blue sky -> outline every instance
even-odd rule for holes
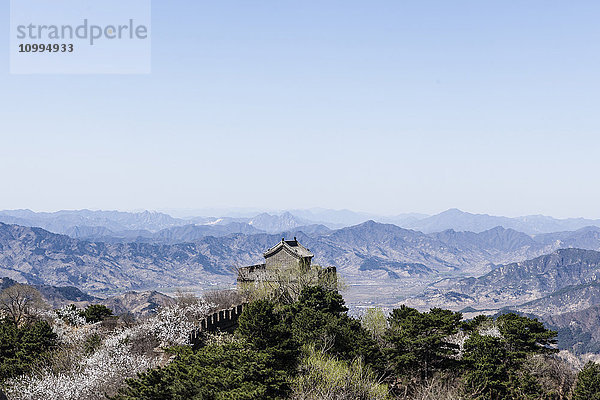
[[[539,214],[600,218],[598,174],[600,170],[600,3],[591,1],[301,1],[154,1],[152,12],[152,75],[9,75],[8,37],[0,46],[0,151],[1,185],[0,209],[17,208],[48,210],[80,208],[137,209],[240,207],[279,209],[319,207],[344,208],[386,214],[409,212],[435,213],[451,207],[477,212],[508,215]],[[0,8],[3,33],[8,31],[9,5],[5,1]]]

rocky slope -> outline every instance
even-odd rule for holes
[[[600,305],[597,305],[578,311],[564,313],[557,315],[549,315],[544,318],[544,322],[553,329],[558,331],[558,343],[560,348],[565,348],[572,349],[575,354],[596,353],[600,353]]]
[[[74,304],[80,308],[84,308],[91,304],[101,304],[105,305],[111,309],[115,315],[126,314],[132,314],[136,316],[144,316],[155,312],[159,307],[171,304],[175,302],[173,298],[155,291],[146,291],[140,292],[132,291],[121,294],[108,297],[103,299],[92,296],[72,286],[67,287],[43,285],[29,285],[41,293],[43,300],[54,309],[67,305]],[[0,292],[3,290],[16,284],[17,282],[8,278],[0,278]]]
[[[556,315],[568,312],[572,312],[581,311],[590,307],[600,304],[600,281],[594,281],[578,285],[572,285],[564,287],[554,292],[539,299],[522,304],[517,307],[519,311],[542,316],[551,315]]]
[[[209,280],[227,280],[229,271],[223,265],[217,265],[201,252],[200,246],[194,244],[160,245],[141,243],[119,243],[115,244],[80,241],[67,236],[54,234],[39,228],[30,228],[13,225],[0,224],[0,275],[31,284],[47,284],[55,286],[75,286],[88,291],[103,292],[113,289],[139,289],[147,287],[176,286],[195,284]]]
[[[59,287],[47,285],[31,285],[40,292],[44,301],[53,307],[57,308],[67,304],[73,304],[86,305],[90,303],[100,301],[100,299],[83,292],[77,288],[72,286]],[[9,278],[0,278],[0,292],[3,290],[16,284],[17,282]]]
[[[590,284],[600,279],[600,252],[578,249],[560,249],[552,253],[525,261],[503,265],[478,278],[466,278],[447,284],[444,288],[439,284],[433,285],[428,292],[414,301],[434,305],[443,302],[449,305],[448,293],[455,302],[450,304],[455,307],[473,306],[497,308],[505,306],[513,306],[539,299],[551,294],[556,301],[567,293],[554,293],[570,286]],[[582,295],[583,287],[574,288],[572,292]],[[528,303],[532,308],[535,303]],[[540,307],[544,303],[540,300]]]
[[[154,291],[150,291],[138,292],[132,291],[120,295],[116,295],[100,301],[98,303],[105,305],[111,309],[115,315],[117,315],[129,313],[138,316],[144,316],[155,312],[159,307],[168,305],[174,303],[174,299],[161,293]]]

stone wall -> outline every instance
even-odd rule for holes
[[[266,264],[258,264],[253,266],[243,267],[238,269],[238,277],[237,279],[238,283],[250,282],[261,281],[266,281],[270,280],[271,275],[266,268]]]
[[[241,304],[229,309],[221,310],[215,312],[202,320],[199,327],[190,334],[190,342],[193,346],[197,346],[200,342],[202,338],[202,333],[207,332],[227,332],[232,333],[237,326],[238,320],[243,311],[245,304]]]
[[[291,254],[282,247],[278,252],[266,258],[266,262],[267,268],[273,268],[290,267],[295,268],[299,266],[299,262],[298,257]]]

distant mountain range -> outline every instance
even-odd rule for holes
[[[28,210],[0,211],[0,220],[14,225],[0,224],[0,275],[36,285],[75,286],[90,292],[104,295],[117,290],[141,290],[177,286],[201,286],[233,283],[235,267],[261,262],[263,251],[284,237],[296,236],[316,254],[315,263],[336,266],[350,284],[373,281],[388,284],[404,279],[418,279],[434,283],[425,302],[466,305],[487,301],[494,303],[525,303],[552,294],[544,288],[534,291],[531,286],[526,296],[508,286],[501,286],[499,294],[475,292],[475,288],[493,285],[493,281],[458,281],[463,277],[498,273],[495,266],[531,260],[564,248],[600,250],[600,229],[596,221],[580,219],[559,220],[547,217],[504,218],[452,210],[433,216],[410,214],[389,217],[415,229],[407,229],[394,224],[369,221],[338,229],[331,227],[351,220],[358,221],[370,215],[341,210],[312,209],[272,214],[263,213],[252,217],[196,217],[184,219],[154,212],[131,213],[111,211],[62,211],[54,213],[35,213]],[[574,281],[563,286],[584,284]],[[326,222],[328,226],[314,222]]]
[[[404,300],[405,304],[424,308],[438,306],[448,308],[461,309],[470,316],[483,312],[491,313],[504,312],[510,310],[540,317],[549,327],[558,331],[558,344],[561,349],[569,349],[578,354],[593,352],[600,352],[600,252],[596,251],[570,248],[556,251],[530,260],[499,266],[489,273],[477,278],[467,278],[441,281],[432,285],[423,294]]]
[[[132,314],[138,316],[142,316],[154,313],[159,307],[169,305],[176,301],[172,298],[156,291],[149,291],[139,292],[131,291],[123,294],[111,296],[97,302],[106,306],[112,310],[115,315],[128,314]]]
[[[229,271],[211,261],[210,257],[203,254],[198,244],[159,245],[144,243],[109,243],[81,241],[67,236],[51,233],[43,229],[0,224],[0,276],[5,276],[18,281],[37,285],[44,284],[56,286],[75,286],[91,292],[106,293],[113,289],[123,290],[156,287],[188,285],[192,282],[210,283],[212,281],[221,281]]]
[[[513,218],[497,216],[492,216],[485,214],[472,214],[456,209],[451,209],[439,214],[408,223],[404,226],[408,228],[418,230],[427,233],[444,231],[450,229],[461,231],[481,232],[499,226],[510,229],[533,235],[543,233],[549,233],[563,231],[572,231],[591,226],[600,227],[600,220],[591,220],[582,218],[556,219],[551,217],[539,215],[526,216]]]
[[[548,315],[544,317],[544,321],[551,329],[558,331],[558,344],[561,349],[570,349],[576,354],[594,353],[596,354],[600,353],[600,304],[599,304],[577,311],[566,312],[558,314]]]
[[[46,302],[54,307],[59,307],[68,304],[78,304],[99,301],[100,299],[83,292],[79,289],[73,286],[66,286],[58,287],[47,285],[32,285],[35,289],[39,291]],[[0,278],[0,292],[5,289],[14,285],[18,282],[6,277]]]
[[[110,237],[103,241],[82,240],[52,233],[42,229],[0,223],[0,275],[32,284],[47,284],[57,286],[75,286],[94,293],[108,293],[114,290],[140,290],[179,286],[201,286],[233,283],[235,267],[253,264],[262,261],[262,252],[284,237],[296,237],[313,251],[316,263],[335,266],[349,283],[372,280],[386,282],[406,278],[433,280],[460,275],[480,275],[493,269],[495,265],[530,259],[569,245],[600,251],[600,229],[595,228],[569,234],[562,232],[553,237],[546,235],[539,241],[525,234],[499,227],[479,233],[449,231],[427,234],[394,226],[369,221],[361,224],[332,231],[324,227],[309,233],[297,230],[277,234],[257,233],[252,229],[247,233],[236,233],[205,236],[202,231],[206,227],[189,225],[177,226],[136,238],[132,241]],[[223,227],[217,223],[212,227]]]
[[[39,227],[54,233],[64,234],[73,238],[107,242],[134,242],[178,243],[193,241],[208,236],[220,237],[236,233],[250,234],[283,232],[298,228],[307,233],[323,233],[330,230],[327,226],[295,216],[288,212],[276,215],[262,213],[250,218],[216,217],[195,217],[187,219],[174,218],[166,214],[154,212],[131,213],[114,211],[92,211],[88,210],[68,211],[61,211],[53,213],[36,213],[29,210],[0,211],[0,222],[31,227]]]
[[[567,312],[572,312],[581,311],[600,303],[600,280],[591,280],[581,284],[565,286],[558,290],[535,300],[519,305],[520,311],[537,315],[556,315]]]
[[[493,313],[508,307],[525,313],[537,315],[559,330],[562,344],[577,351],[600,349],[600,337],[589,336],[589,329],[600,329],[600,323],[594,324],[594,316],[600,316],[600,229],[598,221],[579,219],[558,220],[548,217],[507,218],[465,213],[458,210],[450,210],[435,216],[409,215],[389,217],[405,227],[370,220],[343,227],[343,221],[359,221],[367,215],[346,211],[315,210],[308,212],[295,211],[276,214],[259,214],[253,217],[198,217],[183,219],[152,212],[131,213],[96,211],[66,211],[54,213],[36,213],[25,211],[0,211],[0,240],[0,279],[0,288],[12,280],[34,285],[52,305],[74,303],[82,305],[100,301],[119,312],[147,313],[172,300],[155,291],[162,288],[231,286],[235,280],[235,268],[261,262],[263,252],[283,238],[295,237],[315,254],[314,263],[335,267],[349,286],[366,286],[365,304],[406,304],[424,309],[435,306]],[[385,291],[391,287],[415,290],[416,296],[400,291]]]
[[[559,232],[569,232],[588,227],[600,227],[600,220],[592,220],[580,218],[560,219],[540,215],[512,218],[482,214],[471,214],[454,208],[433,216],[415,213],[402,214],[393,216],[383,216],[346,210],[310,209],[308,210],[294,210],[277,213],[260,213],[250,217],[228,216],[202,216],[183,218],[176,218],[164,213],[144,211],[135,213],[114,211],[92,211],[88,210],[60,211],[52,213],[38,213],[27,210],[10,210],[0,211],[0,222],[24,226],[39,227],[55,233],[64,234],[81,239],[108,241],[143,241],[172,243],[193,240],[206,236],[224,236],[234,233],[280,233],[292,230],[299,230],[309,234],[318,233],[355,225],[372,220],[426,233],[442,232],[447,230],[478,233],[500,226],[530,235],[536,235]],[[185,229],[176,229],[187,225]]]
[[[155,231],[175,226],[185,225],[186,221],[174,218],[166,214],[146,211],[138,213],[134,213],[114,211],[92,211],[88,210],[60,211],[52,213],[38,212],[33,212],[29,210],[6,210],[0,212],[0,222],[25,226],[40,227],[52,232],[66,234],[68,230],[75,227],[104,228],[109,231],[116,232],[131,230],[150,231]]]

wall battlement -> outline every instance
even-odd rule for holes
[[[224,332],[232,332],[236,328],[239,317],[242,314],[245,304],[241,304],[231,308],[217,311],[209,315],[201,321],[198,328],[191,332],[189,340],[192,345],[195,346],[199,343],[202,337],[202,333],[207,332],[215,332],[219,331]]]

